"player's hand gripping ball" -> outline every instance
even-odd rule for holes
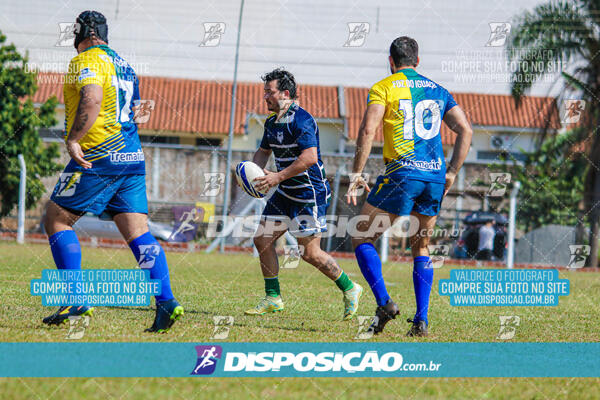
[[[268,190],[258,190],[253,180],[259,177],[266,175],[261,168],[253,162],[249,161],[243,161],[236,166],[235,171],[236,178],[238,183],[246,193],[253,197],[258,198],[263,198],[268,192]]]

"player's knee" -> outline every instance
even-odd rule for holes
[[[261,252],[265,250],[270,244],[266,237],[262,236],[255,236],[253,240],[255,246],[258,251]]]
[[[370,240],[366,238],[356,237],[352,237],[352,243],[353,249],[355,249],[359,246],[364,243],[370,242]]]
[[[70,229],[72,225],[67,217],[67,213],[62,210],[59,206],[51,202],[50,201],[46,207],[46,213],[44,219],[44,224],[45,232],[50,236],[55,233],[66,229]]]
[[[418,240],[414,242],[416,243],[411,244],[411,252],[413,257],[423,256],[427,256],[428,254],[428,240]]]
[[[315,249],[309,248],[305,250],[305,251],[302,255],[302,259],[308,263],[314,265],[318,263],[324,252],[320,249]]]
[[[54,216],[48,214],[46,210],[46,214],[44,218],[44,226],[45,232],[49,235],[51,235],[53,233],[54,229]]]
[[[123,227],[120,229],[123,237],[127,243],[131,243],[134,240],[146,234],[147,233],[149,233],[149,229],[146,227]],[[156,240],[152,234],[152,236],[155,240],[156,242]]]
[[[309,253],[305,253],[302,255],[302,259],[306,262],[310,264],[314,264],[315,263],[315,259],[313,255]]]

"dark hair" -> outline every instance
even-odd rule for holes
[[[288,90],[291,99],[296,99],[297,95],[297,87],[295,79],[293,75],[289,72],[282,68],[278,68],[264,75],[260,78],[266,83],[277,79],[277,89],[280,91]]]
[[[76,22],[79,25],[77,29],[74,44],[76,48],[83,40],[93,35],[105,42],[108,43],[108,27],[106,23],[106,18],[100,12],[87,10],[83,12],[77,17]]]
[[[393,60],[396,67],[412,65],[410,66],[416,66],[418,62],[418,46],[417,42],[413,39],[407,36],[399,37],[393,41],[390,47],[390,54]]]

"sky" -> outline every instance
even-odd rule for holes
[[[417,71],[454,92],[508,94],[511,65],[507,63],[501,35],[491,36],[492,29],[499,34],[513,28],[515,16],[543,2],[532,0],[479,1],[467,0],[456,2],[437,0],[417,2],[375,0],[371,1],[331,0],[325,2],[312,0],[245,0],[241,28],[238,79],[245,82],[260,82],[260,75],[280,65],[290,70],[301,84],[338,85],[353,87],[369,87],[389,74],[388,56],[390,43],[396,37],[406,35],[415,38],[419,44],[420,64]],[[140,75],[227,81],[233,80],[235,51],[240,5],[240,0],[190,1],[109,0],[92,2],[94,9],[106,15],[109,27],[109,45],[130,63]],[[19,50],[29,54],[31,68],[46,71],[65,71],[69,61],[76,54],[71,44],[57,47],[60,37],[60,24],[72,23],[83,9],[80,1],[64,1],[20,0],[0,3],[0,29]],[[544,76],[533,88],[530,94],[543,96],[559,94],[560,88],[556,74]]]

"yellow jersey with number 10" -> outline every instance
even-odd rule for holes
[[[450,93],[438,84],[419,74],[413,68],[406,68],[400,70],[372,86],[369,92],[367,104],[380,104],[384,106],[383,128],[384,144],[383,153],[386,166],[385,175],[406,176],[412,179],[441,183],[445,183],[445,163],[440,132],[442,119],[447,111],[457,105]]]

